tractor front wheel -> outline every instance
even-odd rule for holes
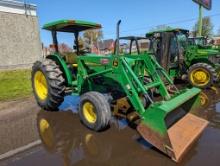
[[[109,122],[111,118],[111,111],[110,106],[104,95],[98,92],[91,91],[84,94],[80,97],[79,114],[81,120],[84,125],[89,128],[93,130],[98,131],[105,129],[109,124]]]
[[[46,59],[42,61],[43,62],[38,61],[33,65],[32,70],[32,79],[31,77],[32,82],[32,86],[34,94],[34,95],[39,106],[44,109],[50,111],[54,111],[58,110],[59,105],[63,102],[64,98],[65,90],[65,81],[63,77],[63,74],[59,68],[59,67],[54,61],[49,59]]]
[[[188,80],[191,85],[197,87],[202,88],[206,88],[211,86],[217,79],[217,74],[215,70],[211,65],[204,63],[197,63],[193,65],[189,68],[188,75]]]

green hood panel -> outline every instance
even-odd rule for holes
[[[197,53],[200,55],[207,56],[220,54],[220,52],[216,50],[210,49],[198,49]]]

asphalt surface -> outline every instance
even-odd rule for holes
[[[1,103],[0,114],[0,154],[3,154],[9,151],[23,146],[33,142],[34,141],[38,139],[39,139],[38,134],[36,131],[36,118],[38,111],[39,113],[39,108],[35,102],[33,98],[26,98],[26,99],[15,101],[9,102],[2,104]]]
[[[80,122],[77,112],[77,106],[78,98],[67,97],[64,103],[61,107],[62,111],[58,112],[49,112],[41,111],[32,97],[24,100],[10,103],[4,107],[0,107],[0,166],[24,166],[28,165],[35,166],[51,166],[94,165],[124,166],[142,165],[165,166],[179,165],[188,166],[218,166],[220,162],[220,102],[219,104],[220,97],[212,91],[206,91],[208,99],[202,109],[196,112],[197,115],[210,121],[209,125],[204,131],[199,140],[193,145],[191,149],[186,155],[181,163],[177,164],[161,153],[141,138],[137,131],[128,126],[126,120],[112,119],[110,128],[105,131],[97,133],[87,129]],[[47,120],[51,126],[50,134],[46,135],[46,139],[40,134],[39,125],[42,120]]]

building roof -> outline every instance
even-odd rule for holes
[[[62,32],[78,32],[91,29],[97,29],[101,28],[101,24],[99,24],[91,22],[79,20],[60,20],[52,22],[51,22],[44,25],[43,28],[44,29],[52,31],[52,30]]]
[[[0,0],[0,4],[2,5],[2,4],[10,6],[24,7],[25,3],[24,2],[24,1],[19,0],[21,1],[17,0]],[[26,5],[30,7],[35,9],[36,7],[36,5],[35,4],[27,3],[26,4]]]
[[[24,14],[29,15],[36,16],[36,14],[37,6],[35,4],[25,3],[23,2],[25,1],[11,0],[0,0],[0,12],[14,13],[17,14]]]
[[[113,39],[107,39],[109,40],[104,40],[100,42],[98,42],[98,48],[101,50],[111,49],[112,45],[113,47],[114,41]],[[97,48],[97,44],[95,44],[96,46]]]

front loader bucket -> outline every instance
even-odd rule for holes
[[[200,90],[196,88],[192,88],[183,92],[178,95],[167,101],[151,105],[145,112],[140,123],[137,128],[138,132],[141,134],[144,139],[166,154],[171,157],[173,161],[179,162],[187,151],[191,146],[197,139],[208,124],[206,120],[200,118],[190,113],[189,112],[193,109],[195,109],[198,105],[200,101],[199,96]]]

